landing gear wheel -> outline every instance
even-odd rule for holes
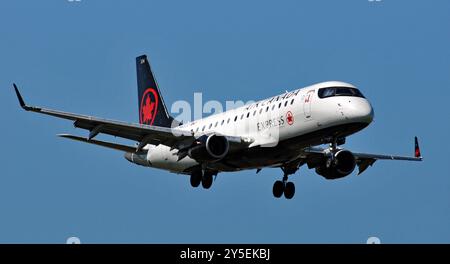
[[[295,187],[294,183],[290,182],[287,182],[284,189],[284,195],[286,199],[292,199],[294,197],[295,191]]]
[[[284,185],[282,181],[276,181],[273,186],[273,193],[274,197],[279,198],[283,195],[284,187]]]
[[[192,172],[192,173],[190,177],[190,180],[191,186],[195,188],[199,186],[201,182],[202,178],[201,171],[196,171]]]
[[[201,180],[202,185],[204,189],[209,189],[212,185],[213,181],[213,177],[212,174],[205,172],[205,174]]]

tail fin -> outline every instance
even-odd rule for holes
[[[171,127],[173,119],[169,114],[165,105],[159,89],[150,67],[146,54],[136,58],[138,92],[139,120],[140,124],[159,126],[164,127]]]

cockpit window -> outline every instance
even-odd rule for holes
[[[327,88],[323,88],[319,89],[318,94],[319,98],[325,98],[335,96],[351,96],[365,98],[363,94],[357,89],[356,88],[344,87],[329,87]]]
[[[319,98],[323,98],[330,97],[335,95],[335,90],[337,89],[333,88],[322,88],[324,89],[319,89],[318,96],[319,94]]]

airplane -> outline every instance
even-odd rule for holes
[[[136,57],[138,97],[139,123],[131,123],[66,112],[27,105],[15,84],[13,84],[20,105],[24,110],[71,120],[76,128],[86,129],[90,132],[87,137],[59,133],[60,137],[101,146],[124,152],[127,160],[135,164],[165,170],[179,174],[189,175],[191,187],[198,187],[201,183],[203,188],[209,189],[218,173],[246,170],[256,170],[257,174],[264,168],[281,168],[283,177],[275,182],[272,189],[273,197],[292,199],[295,193],[295,184],[287,179],[304,165],[326,179],[331,180],[348,176],[358,167],[358,176],[378,160],[390,160],[423,161],[417,137],[415,139],[414,156],[405,156],[383,155],[353,152],[342,147],[347,137],[367,127],[374,120],[374,111],[370,103],[356,87],[348,83],[336,81],[324,82],[281,94],[230,110],[183,124],[170,115],[165,104],[146,55]],[[131,140],[136,142],[135,146],[126,145],[94,139],[99,134],[106,134]]]

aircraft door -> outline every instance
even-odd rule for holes
[[[303,104],[304,116],[305,120],[311,120],[312,118],[312,113],[311,109],[312,105],[312,101],[314,100],[315,90],[310,90],[304,95]]]

